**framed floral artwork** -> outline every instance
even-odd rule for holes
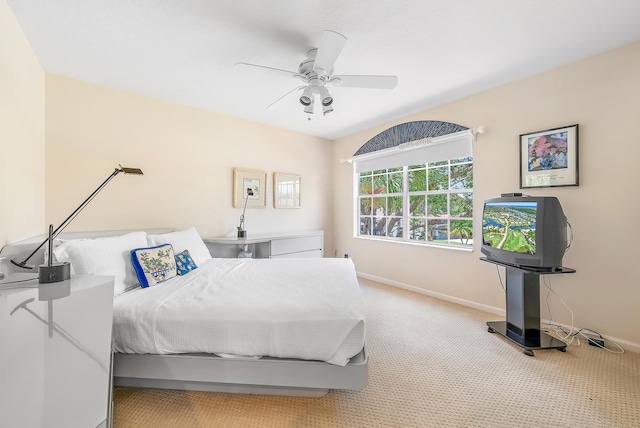
[[[266,208],[266,191],[267,171],[239,168],[234,168],[233,173],[233,208],[242,208],[246,205],[246,208]]]
[[[578,186],[578,124],[530,133],[520,135],[520,188],[556,187],[565,186]]]
[[[274,173],[274,208],[300,208],[300,194],[301,176],[296,174]]]

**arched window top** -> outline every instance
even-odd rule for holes
[[[394,147],[404,143],[420,140],[427,138],[433,138],[470,129],[467,127],[449,122],[437,121],[414,121],[400,124],[392,127],[380,133],[372,138],[359,148],[353,155],[356,156]]]

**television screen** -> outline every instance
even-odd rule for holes
[[[484,245],[503,250],[517,253],[536,254],[536,233],[537,201],[523,201],[497,202],[487,202],[484,209],[482,232]]]
[[[486,255],[488,259],[499,263],[523,267],[527,267],[552,271],[562,266],[562,259],[567,247],[567,219],[557,198],[545,196],[507,196],[485,200],[482,224],[482,241],[481,252]]]

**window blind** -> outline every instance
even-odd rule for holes
[[[360,172],[392,168],[401,167],[407,165],[423,164],[445,160],[469,157],[473,156],[472,144],[474,135],[471,129],[449,134],[438,137],[421,139],[401,144],[398,146],[356,156],[349,160],[355,164],[355,172]]]

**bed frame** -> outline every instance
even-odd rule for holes
[[[312,397],[320,397],[326,394],[329,389],[362,390],[367,384],[368,376],[368,359],[365,348],[344,367],[319,361],[310,361],[295,359],[284,359],[264,357],[259,359],[244,359],[224,358],[207,354],[175,354],[163,355],[115,353],[113,374],[115,386],[122,386],[219,392],[276,395],[290,395]]]
[[[167,355],[115,353],[112,372],[113,384],[117,386],[237,393],[276,395],[290,395],[312,397],[321,397],[331,389],[360,391],[368,384],[368,358],[365,346],[360,353],[353,357],[346,366],[340,366],[320,361],[314,361],[265,357],[257,359],[247,358],[224,358],[211,354],[171,354]],[[6,273],[19,271],[26,272],[8,263],[10,258],[21,260],[46,238],[43,235],[6,246],[0,251],[0,256],[7,258],[1,261],[0,270]],[[90,238],[120,235],[131,231],[115,231],[63,233],[59,238]],[[171,232],[176,229],[161,229],[145,230],[150,234]],[[37,265],[43,261],[44,255],[37,255],[29,262]]]

